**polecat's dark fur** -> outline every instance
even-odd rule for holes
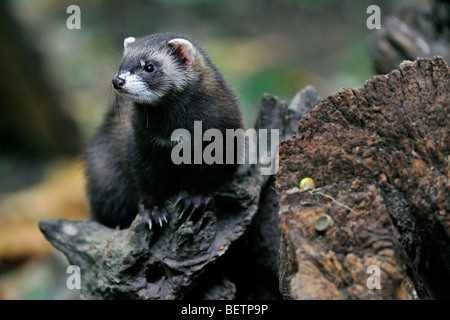
[[[167,200],[173,196],[178,196],[181,211],[191,212],[206,207],[216,189],[232,176],[236,168],[236,164],[185,164],[175,165],[171,159],[172,144],[171,135],[174,130],[181,128],[187,129],[193,138],[194,121],[202,121],[202,131],[212,128],[220,130],[225,138],[225,129],[243,128],[240,109],[236,98],[219,71],[212,63],[205,52],[192,40],[184,36],[169,34],[156,34],[140,38],[126,38],[124,44],[124,56],[118,72],[113,80],[113,85],[118,94],[97,134],[89,145],[86,153],[87,167],[88,192],[93,219],[108,226],[124,228],[130,225],[137,213],[141,214],[151,227],[154,222],[161,224],[168,219],[165,207]]]

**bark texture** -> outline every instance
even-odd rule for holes
[[[82,297],[89,299],[258,299],[276,299],[281,297],[278,291],[277,262],[280,235],[277,222],[278,200],[273,184],[275,179],[260,174],[259,165],[242,165],[239,172],[231,183],[223,187],[215,196],[215,210],[206,212],[196,221],[177,220],[178,211],[170,206],[171,218],[168,225],[161,229],[149,230],[147,224],[138,216],[129,228],[124,230],[114,230],[92,221],[42,220],[39,225],[46,238],[59,250],[65,254],[71,264],[79,265],[81,271]],[[301,117],[319,103],[316,91],[310,86],[299,93],[290,105],[270,95],[264,96],[255,129],[279,129],[281,138],[292,136]]]
[[[450,111],[450,71],[446,61],[438,57],[404,62],[389,74],[375,77],[359,88],[342,90],[320,102],[313,87],[304,88],[289,104],[269,95],[264,96],[255,129],[279,129],[282,142],[279,152],[280,169],[276,176],[261,176],[258,165],[243,165],[231,184],[222,187],[215,197],[216,208],[193,221],[178,221],[176,208],[168,208],[171,213],[170,223],[162,229],[150,231],[138,216],[128,230],[113,230],[90,221],[46,220],[40,222],[40,228],[48,240],[68,257],[69,262],[81,267],[82,293],[85,298],[110,299],[274,299],[282,297],[289,299],[390,299],[449,298],[450,268]],[[377,284],[368,270],[369,265],[379,267],[381,290],[369,289],[367,284]],[[302,192],[298,187],[304,177],[313,178],[316,189]],[[329,225],[322,228],[318,225],[324,218]]]
[[[281,144],[280,152],[280,171],[277,176],[276,186],[280,194],[279,220],[281,229],[280,270],[280,289],[285,298],[296,299],[389,299],[450,298],[448,287],[450,280],[450,144],[449,136],[450,120],[450,71],[446,62],[440,57],[432,59],[419,59],[414,62],[406,61],[388,75],[376,76],[360,88],[342,90],[324,100],[300,122],[298,134]],[[366,284],[368,277],[367,268],[373,264],[381,269],[381,290],[369,290]],[[335,222],[327,230],[318,232],[315,227],[318,218],[327,214]],[[312,178],[319,190],[302,192],[297,188],[304,177]]]

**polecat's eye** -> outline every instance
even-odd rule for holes
[[[150,63],[149,63],[144,66],[144,70],[147,72],[153,72],[154,70],[154,65]]]

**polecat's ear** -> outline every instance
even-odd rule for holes
[[[168,45],[173,48],[175,56],[176,55],[178,56],[183,63],[195,64],[198,55],[197,50],[191,42],[185,39],[177,38],[176,38],[169,41]]]
[[[128,49],[127,48],[131,43],[135,42],[136,39],[133,37],[128,37],[124,39],[124,54],[126,53]]]

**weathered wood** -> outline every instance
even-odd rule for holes
[[[168,207],[171,217],[168,225],[161,229],[149,230],[139,215],[128,229],[120,230],[111,229],[91,221],[43,220],[39,225],[46,238],[59,250],[65,254],[71,264],[79,265],[81,271],[82,297],[90,299],[178,299],[189,298],[206,299],[217,298],[224,299],[261,297],[273,299],[279,297],[277,290],[277,262],[279,235],[277,220],[277,195],[273,188],[273,179],[261,175],[257,165],[243,166],[235,179],[215,195],[215,210],[206,212],[195,221],[178,220],[176,208]],[[268,95],[264,96],[260,114],[254,129],[281,129],[280,137],[291,136],[300,118],[319,102],[314,88],[310,87],[302,91],[290,105]],[[263,189],[264,199],[259,199]]]
[[[449,298],[450,268],[450,143],[449,135],[450,121],[450,71],[446,62],[441,58],[406,61],[388,75],[376,76],[360,88],[342,90],[324,100],[300,122],[299,131],[293,139],[286,140],[280,147],[280,171],[277,176],[276,186],[280,194],[279,218],[282,237],[280,255],[280,288],[285,298],[298,299],[390,299]],[[370,264],[381,268],[381,290],[369,290],[365,284],[369,276],[366,272]],[[312,177],[321,193],[301,192],[297,188],[304,177]],[[325,214],[334,219],[334,226],[320,233],[315,230],[316,219]],[[335,201],[323,194],[333,197]]]
[[[446,0],[434,0],[426,3],[421,3],[416,6],[406,7],[396,14],[382,19],[382,25],[381,29],[374,32],[369,42],[369,47],[370,53],[374,62],[374,68],[379,74],[388,73],[394,69],[404,60],[413,60],[417,58],[431,58],[435,56],[442,56],[447,62],[450,58],[450,3]]]
[[[276,210],[282,235],[279,256],[279,287],[284,297],[290,299],[391,299],[448,298],[447,284],[450,280],[450,152],[449,127],[450,69],[442,58],[402,62],[399,68],[386,75],[374,77],[361,88],[343,90],[320,102],[312,87],[301,91],[290,105],[270,95],[263,96],[262,110],[254,128],[278,128],[283,142],[279,152],[280,170],[276,177],[276,191],[273,186],[274,178],[261,176],[257,166],[244,166],[234,180],[216,195],[216,208],[193,221],[178,221],[176,210],[172,207],[170,223],[161,230],[150,231],[138,216],[128,230],[113,230],[90,221],[46,220],[39,224],[48,240],[82,270],[82,293],[85,298],[118,299],[190,299],[277,298],[274,287],[280,231],[276,222]],[[367,289],[367,268],[370,264],[381,268],[381,290]],[[303,177],[311,177],[320,189],[313,192],[301,192],[296,188]],[[314,224],[324,213],[332,218],[335,225],[322,232],[316,231]]]

